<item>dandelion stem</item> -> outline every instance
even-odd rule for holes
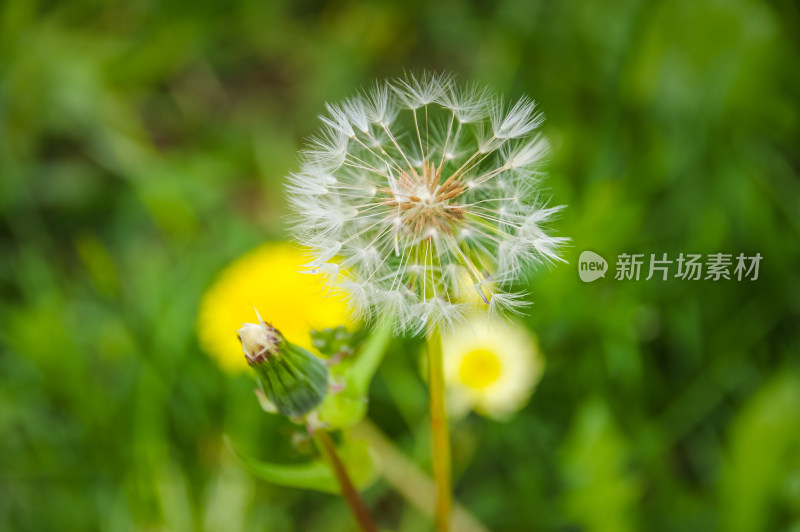
[[[366,532],[377,532],[378,529],[371,516],[363,500],[351,481],[330,437],[325,430],[317,430],[314,435],[324,454],[329,461],[336,478],[340,486],[342,494],[348,504],[352,513],[359,525],[361,531]]]
[[[430,411],[432,442],[432,453],[433,471],[436,488],[435,522],[437,532],[445,532],[449,531],[451,509],[452,503],[450,449],[448,420],[445,408],[445,389],[441,337],[437,327],[428,335],[429,388],[430,398]]]

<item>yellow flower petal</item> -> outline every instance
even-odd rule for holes
[[[541,377],[544,367],[544,359],[539,351],[535,337],[520,324],[491,322],[488,318],[476,316],[443,336],[443,351],[446,386],[448,390],[448,407],[454,417],[462,416],[471,410],[496,419],[505,419],[525,405]]]
[[[483,348],[479,348],[468,352],[462,357],[459,370],[459,376],[460,382],[465,386],[477,390],[483,389],[489,386],[497,380],[500,376],[502,368],[501,361],[498,355],[494,350]]]
[[[265,320],[271,323],[290,341],[315,353],[309,335],[311,330],[341,325],[352,326],[352,321],[348,319],[345,303],[338,296],[326,295],[324,287],[318,276],[298,273],[300,266],[308,260],[301,248],[289,243],[267,243],[239,258],[223,270],[202,298],[198,318],[198,333],[201,347],[216,359],[224,369],[233,371],[244,370],[248,367],[235,332],[245,323],[253,322],[255,314],[253,308],[257,308]]]

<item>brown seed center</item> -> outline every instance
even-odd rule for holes
[[[391,207],[396,207],[401,225],[416,238],[426,233],[431,238],[436,231],[452,234],[456,225],[463,219],[464,211],[462,205],[455,201],[467,188],[460,180],[452,176],[441,183],[441,167],[437,168],[433,163],[425,163],[421,177],[413,168],[411,173],[403,172],[397,181],[396,190],[388,189],[382,191],[389,196],[384,203]]]

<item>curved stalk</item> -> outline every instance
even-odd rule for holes
[[[323,453],[330,463],[336,478],[340,486],[342,495],[345,499],[362,532],[378,532],[378,529],[371,516],[363,500],[351,481],[330,437],[325,430],[318,430],[314,432],[314,437],[320,445]]]

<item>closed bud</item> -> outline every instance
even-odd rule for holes
[[[354,346],[360,341],[359,335],[349,332],[346,327],[342,326],[311,331],[312,345],[324,356],[344,356],[352,354]]]
[[[237,331],[247,362],[254,371],[257,377],[264,395],[280,414],[292,417],[305,415],[318,406],[326,396],[328,385],[328,370],[326,364],[311,353],[285,339],[280,332],[271,325],[263,321],[259,315],[259,324],[247,323]]]

